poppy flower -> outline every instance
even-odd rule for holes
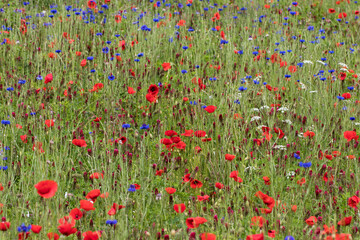
[[[181,136],[192,137],[193,135],[193,133],[194,131],[190,129],[191,130],[185,130],[185,133],[181,134]]]
[[[263,178],[265,185],[270,185],[271,184],[270,179],[269,177],[265,176]]]
[[[169,63],[164,62],[162,65],[164,71],[169,71],[167,70],[171,69],[171,64]]]
[[[343,12],[344,13],[339,13],[338,17],[339,19],[346,18],[347,17],[347,13]]]
[[[45,77],[45,83],[44,81],[45,84],[49,83],[53,81],[53,76],[50,72],[50,74],[47,74]]]
[[[292,211],[295,212],[296,212],[297,208],[297,205],[293,205],[291,208]]]
[[[203,240],[216,240],[216,235],[211,233],[203,233],[200,235],[200,239]]]
[[[92,202],[87,200],[80,200],[80,208],[86,211],[88,211],[95,210],[95,209]]]
[[[197,197],[198,201],[202,202],[203,201],[207,201],[209,199],[209,195],[203,195],[205,196],[198,195]]]
[[[187,218],[186,220],[186,224],[188,228],[193,229],[199,227],[199,225],[200,225],[207,222],[208,221],[204,218],[200,217],[196,217],[194,218]]]
[[[157,85],[153,84],[151,84],[148,89],[148,93],[155,96],[156,95],[159,93],[159,89]]]
[[[173,144],[172,140],[167,138],[164,138],[160,140],[160,143],[168,146],[169,145]]]
[[[190,187],[194,189],[199,188],[201,188],[203,186],[202,182],[196,179],[192,179],[194,180],[191,180],[190,185]]]
[[[264,240],[264,236],[261,232],[261,234],[257,234],[249,235],[246,237],[246,240]]]
[[[72,226],[71,224],[67,223],[65,224],[61,224],[63,225],[58,226],[58,229],[60,233],[66,236],[68,236],[77,232],[77,229]]]
[[[230,173],[230,178],[232,178],[237,182],[241,183],[244,181],[239,177],[238,176],[238,171],[234,171]]]
[[[87,63],[87,60],[85,59],[83,59],[80,64],[81,67],[85,67]]]
[[[317,218],[314,216],[309,217],[308,220],[307,218],[305,222],[310,226],[312,226],[317,223]]]
[[[297,181],[297,184],[301,186],[305,183],[306,183],[306,179],[305,178],[301,178],[303,179]]]
[[[64,216],[64,217],[59,219],[59,221],[58,221],[60,225],[68,223],[72,225],[73,226],[75,226],[76,222],[75,219],[74,219],[70,216]]]
[[[49,180],[44,180],[46,181],[41,181],[33,186],[36,188],[39,195],[44,198],[50,198],[54,196],[57,191],[58,187],[58,185],[55,181]]]
[[[352,216],[348,216],[350,217],[345,217],[341,219],[338,223],[338,225],[342,226],[346,226],[350,225],[352,220]]]
[[[350,99],[351,98],[351,94],[349,93],[343,93],[342,96],[344,99]]]
[[[23,143],[27,143],[27,135],[21,135],[20,137],[23,142]]]
[[[202,130],[197,130],[199,131],[195,131],[194,135],[199,138],[204,137],[205,137],[206,133],[206,132]]]
[[[155,176],[162,176],[162,175],[164,171],[165,170],[160,169],[162,170],[157,170]]]
[[[259,191],[257,192],[256,192],[255,196],[261,199],[265,205],[266,204],[269,208],[273,208],[275,205],[275,200],[269,196],[265,194],[260,191]]]
[[[182,204],[175,204],[173,207],[174,210],[178,213],[183,213],[186,209],[186,208],[185,204],[181,203]]]
[[[351,197],[350,197],[348,201],[348,206],[353,207],[351,208],[357,209],[357,206],[360,201],[360,198],[355,195]]]
[[[80,220],[82,218],[83,214],[81,210],[77,208],[75,208],[71,210],[69,214],[74,220]]]
[[[92,0],[89,0],[87,3],[88,7],[94,9],[95,8],[97,4],[96,5],[96,1]]]
[[[227,161],[231,161],[237,156],[229,154],[225,154],[225,158]]]
[[[335,13],[335,9],[331,8],[329,8],[328,11],[330,14]]]
[[[136,92],[132,87],[128,87],[128,94],[131,94],[129,95],[136,93]]]
[[[157,98],[157,96],[150,93],[146,94],[146,96],[147,102],[148,100],[151,104],[152,103],[156,102]]]
[[[183,178],[182,176],[183,182],[183,183],[188,182],[192,180],[192,178],[190,178],[190,175],[192,174],[186,174],[186,176],[185,174]]]
[[[211,106],[207,106],[204,110],[208,112],[208,113],[212,113],[218,108],[216,106],[210,105]]]
[[[76,145],[74,146],[82,147],[86,147],[87,145],[85,140],[81,139],[73,139],[72,142],[72,144]]]
[[[311,138],[315,136],[315,133],[308,130],[309,131],[306,131],[303,135],[304,137],[308,137]]]
[[[45,120],[45,125],[50,128],[50,127],[54,126],[54,121],[50,119],[51,120]]]
[[[167,130],[166,132],[165,130],[165,135],[171,137],[177,135],[178,135],[178,133],[172,130]]]
[[[96,172],[90,175],[90,179],[99,179],[100,177],[103,178],[103,174],[101,173]]]
[[[120,15],[115,15],[115,21],[116,23],[120,23],[122,20],[122,16]]]
[[[215,187],[219,189],[223,189],[224,187],[225,186],[221,183],[217,182],[215,183]]]
[[[31,231],[37,234],[41,231],[42,227],[43,226],[35,225],[31,225]]]
[[[101,236],[101,232],[95,231],[97,232],[88,231],[83,233],[84,240],[98,240]]]
[[[101,193],[99,189],[93,189],[95,190],[91,190],[86,196],[87,199],[91,199],[92,201],[96,201],[97,197],[99,197]]]
[[[57,240],[61,237],[56,233],[51,232],[47,234],[48,239],[51,240]]]
[[[256,226],[262,228],[265,221],[265,219],[261,216],[255,216],[251,218],[251,226]]]
[[[117,211],[117,210],[121,210],[121,209],[125,208],[125,206],[116,204],[117,203],[113,203],[113,205],[109,211],[108,210],[108,215],[115,215]]]
[[[10,222],[7,222],[3,221],[1,222],[0,223],[0,231],[7,231],[10,227],[11,223],[10,225]]]
[[[178,142],[176,145],[173,146],[178,149],[183,149],[181,150],[185,149],[186,145],[183,141]]]
[[[358,134],[357,136],[355,131],[345,131],[344,134],[344,138],[348,140],[346,141],[349,142],[353,139],[357,141],[359,137]]]
[[[171,187],[167,187],[166,189],[165,187],[166,192],[171,195],[172,194],[176,192],[176,189]]]

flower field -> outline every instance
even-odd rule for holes
[[[0,239],[82,239],[86,240],[109,239],[178,239],[201,240],[229,239],[246,240],[293,239],[336,240],[360,239],[360,159],[359,148],[360,102],[359,55],[360,0],[305,0],[301,1],[275,0],[236,1],[232,0],[128,0],[72,0],[6,1],[0,2],[0,154],[3,161],[0,167]]]

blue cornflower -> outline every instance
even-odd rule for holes
[[[14,88],[12,87],[10,87],[5,90],[9,91],[14,91]]]
[[[95,58],[93,56],[89,56],[88,58],[87,56],[87,60],[91,61]]]
[[[183,46],[182,48],[185,50],[189,49],[188,48],[188,46]]]
[[[258,55],[258,51],[254,51],[252,54],[256,56]]]
[[[247,90],[247,88],[242,86],[241,85],[238,89],[239,91],[243,91]]]
[[[344,100],[345,98],[341,96],[337,96],[338,99],[340,100]]]
[[[149,125],[147,124],[142,124],[142,127],[141,125],[140,129],[144,129],[145,130],[149,129]]]
[[[7,170],[8,168],[8,166],[4,166],[3,165],[2,170]]]
[[[104,47],[102,50],[103,53],[108,54],[109,52],[109,48],[108,47]]]
[[[243,54],[243,50],[239,50],[237,53],[241,55]]]
[[[3,120],[2,119],[1,124],[6,125],[10,125],[10,121],[8,120]]]
[[[299,164],[300,167],[308,168],[311,167],[312,163],[310,162],[305,163],[301,162]]]
[[[117,224],[117,220],[106,220],[106,225],[111,225],[112,226],[116,224]]]
[[[350,117],[350,120],[353,121],[355,120],[355,117]]]
[[[25,84],[26,82],[26,80],[19,80],[18,83],[21,84]]]
[[[284,240],[294,240],[296,239],[292,236],[286,236]]]
[[[142,53],[140,53],[136,56],[141,57],[145,55]]]
[[[95,73],[97,71],[95,69],[91,69],[90,71],[91,73]]]
[[[140,62],[140,59],[134,59],[135,62]]]
[[[124,124],[123,123],[122,128],[126,129],[131,127],[130,124]]]
[[[135,185],[130,185],[129,189],[127,190],[130,192],[135,192],[136,190],[136,189]]]
[[[39,75],[35,78],[38,80],[43,80],[43,77],[40,75]]]
[[[104,34],[100,33],[96,33],[96,36],[102,36]]]
[[[187,73],[187,70],[181,70],[182,75],[183,74]]]
[[[24,232],[25,233],[30,231],[31,227],[31,225],[27,226],[23,223],[17,228],[18,232]]]
[[[349,86],[348,88],[347,86],[348,90],[354,90],[354,87],[353,86]]]
[[[111,75],[107,77],[109,78],[108,79],[111,81],[113,81],[115,78],[115,76]]]
[[[287,75],[286,73],[285,78],[290,78],[292,76],[288,74]]]
[[[297,159],[301,159],[301,157],[297,154],[295,152],[293,156]]]
[[[56,53],[60,53],[62,51],[60,50],[55,50]]]
[[[4,162],[5,161],[8,160],[8,157],[3,157]]]

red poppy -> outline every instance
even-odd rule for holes
[[[93,8],[93,10],[96,6],[97,5],[95,1],[93,0],[89,0],[87,4],[89,8]]]
[[[193,229],[199,227],[199,225],[200,225],[207,222],[208,221],[204,218],[200,217],[197,217],[193,218],[187,218],[186,221],[186,226],[187,224],[188,228]]]
[[[95,202],[97,198],[98,197],[99,197],[101,193],[99,189],[93,189],[95,190],[91,190],[86,196],[87,199],[90,199]]]
[[[335,9],[331,8],[329,8],[328,11],[330,14],[333,13],[335,13]]]
[[[352,220],[352,216],[348,216],[350,217],[345,217],[341,219],[338,223],[338,225],[342,226],[346,226],[350,225]]]
[[[50,72],[50,74],[47,74],[45,77],[45,83],[44,81],[45,84],[49,83],[53,81],[53,76]]]
[[[85,67],[87,63],[87,60],[85,59],[83,59],[80,64],[81,67]]]
[[[102,178],[103,178],[103,174],[101,173],[96,172],[90,175],[90,179],[99,179],[100,175],[101,177]]]
[[[264,236],[261,232],[261,234],[257,234],[249,235],[246,237],[246,240],[264,240]]]
[[[297,184],[301,186],[306,183],[306,179],[305,178],[301,178],[303,179],[297,181]]]
[[[23,142],[23,143],[27,143],[27,135],[21,135],[20,137]]]
[[[181,141],[177,143],[174,147],[176,147],[178,149],[185,149],[186,145],[183,141]]]
[[[350,197],[348,201],[348,206],[353,207],[351,208],[357,209],[357,206],[360,201],[360,198],[355,195],[351,197]]]
[[[198,195],[197,197],[198,201],[202,202],[203,201],[207,201],[209,199],[209,195],[203,195],[205,196]]]
[[[200,235],[200,239],[203,240],[216,240],[216,235],[211,233],[203,233]]]
[[[227,161],[231,161],[237,156],[229,154],[225,154],[225,158]]]
[[[358,134],[357,136],[355,131],[345,131],[344,134],[345,140],[346,138],[349,143],[352,139],[355,139],[357,141],[359,137]]]
[[[179,143],[181,140],[181,138],[176,136],[177,137],[171,137],[171,141],[174,143]]]
[[[262,228],[265,221],[265,219],[261,216],[255,216],[251,218],[251,226],[256,226]]]
[[[159,89],[157,85],[153,84],[151,84],[148,89],[148,93],[152,95],[157,95],[159,93]]]
[[[75,228],[70,224],[68,223],[64,223],[66,224],[63,224],[59,226],[58,227],[59,232],[64,235],[67,236],[68,236],[77,232],[77,229]]]
[[[7,231],[10,227],[11,223],[10,225],[10,222],[8,222],[2,221],[4,222],[0,222],[0,231]]]
[[[297,70],[296,66],[289,66],[288,70],[292,73],[296,72]]]
[[[186,208],[185,204],[181,203],[182,204],[175,204],[173,208],[177,213],[183,213],[186,209]]]
[[[50,127],[54,126],[54,121],[50,119],[51,120],[45,120],[45,125],[50,128]]]
[[[83,214],[81,210],[77,208],[75,208],[71,210],[69,214],[74,220],[80,220],[82,218]]]
[[[269,177],[265,176],[263,178],[265,185],[270,185],[271,184],[270,179]]]
[[[205,137],[206,133],[206,132],[202,130],[197,130],[199,131],[195,131],[194,135],[199,138],[204,137]]]
[[[343,93],[342,96],[344,99],[350,99],[351,98],[351,94],[349,93]]]
[[[35,225],[31,225],[31,229],[32,231],[33,232],[37,234],[41,231],[42,227],[43,226]]]
[[[340,80],[343,80],[341,81],[345,80],[345,79],[347,75],[345,72],[341,72],[339,76]]]
[[[269,9],[270,7],[271,6],[267,4],[263,6],[265,7],[263,8],[265,8]]]
[[[238,171],[234,171],[230,173],[230,178],[232,178],[237,182],[241,183],[244,181],[239,177],[238,176]]]
[[[275,205],[275,200],[269,196],[265,194],[260,191],[259,191],[257,192],[256,192],[255,196],[261,199],[265,205],[266,204],[269,208],[273,208]]]
[[[79,147],[86,147],[87,145],[85,140],[81,139],[74,139],[72,140],[72,144],[73,144]]]
[[[80,208],[86,211],[96,210],[95,209],[93,205],[93,202],[86,200],[80,200]]]
[[[221,183],[217,182],[215,183],[215,187],[219,189],[223,189],[224,187],[225,186]]]
[[[36,188],[39,195],[44,198],[50,198],[54,196],[57,191],[58,187],[58,185],[55,181],[49,180],[44,180],[46,181],[41,181],[33,186]]]
[[[128,87],[128,94],[131,94],[129,95],[136,93],[136,92],[132,87]]]
[[[150,93],[146,94],[146,96],[147,102],[148,100],[151,104],[152,103],[156,102],[157,98],[157,96]]]
[[[279,139],[282,139],[285,135],[283,131],[279,128],[274,128],[274,132],[277,134],[279,134],[278,138],[279,136]]]
[[[184,184],[184,182],[188,182],[192,180],[192,178],[190,178],[190,175],[192,174],[187,174],[183,177],[182,176],[183,182]]]
[[[178,20],[180,21],[176,24],[179,26],[185,26],[186,21],[184,20]]]
[[[120,23],[122,20],[122,16],[120,15],[115,15],[115,21],[116,23]]]
[[[52,240],[57,240],[61,237],[56,233],[51,232],[47,234],[48,239],[50,240],[54,239]]]
[[[165,135],[171,137],[177,135],[178,135],[178,133],[172,130],[167,130],[166,132],[165,130]]]
[[[169,63],[164,62],[162,65],[164,71],[169,71],[167,70],[171,69],[171,64]]]
[[[97,232],[88,231],[83,233],[84,240],[98,240],[101,235],[101,232],[95,231]]]
[[[176,189],[171,187],[167,187],[166,189],[165,187],[166,192],[171,195],[172,194],[176,192]]]
[[[155,176],[162,176],[162,175],[164,171],[165,170],[160,169],[162,170],[157,170]]]
[[[185,133],[181,134],[181,136],[192,137],[193,135],[193,130],[185,130]]]
[[[73,225],[71,226],[75,226],[76,222],[75,219],[74,219],[70,216],[64,216],[64,217],[59,219],[58,222],[60,225],[64,224],[68,224],[66,223]]]
[[[191,180],[190,185],[190,187],[194,189],[199,188],[201,188],[203,186],[202,182],[196,179],[192,179],[194,180]]]
[[[311,138],[315,136],[315,133],[308,130],[309,131],[306,131],[303,135],[304,137],[308,137]]]
[[[171,145],[173,143],[171,139],[164,138],[160,140],[160,143],[166,145]]]
[[[268,236],[271,238],[275,238],[275,234],[276,234],[275,230],[268,230]]]
[[[211,106],[207,106],[204,110],[208,112],[208,113],[212,113],[218,108],[216,106],[210,105]]]
[[[346,18],[347,17],[347,13],[343,12],[344,13],[339,13],[338,18],[343,19],[341,18]]]
[[[317,218],[314,216],[309,217],[308,220],[307,218],[305,222],[310,226],[312,226],[317,223]]]
[[[117,211],[117,210],[121,210],[121,209],[125,208],[125,206],[116,204],[117,203],[113,203],[113,205],[109,211],[108,210],[108,215],[115,215]]]

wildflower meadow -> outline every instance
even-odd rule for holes
[[[359,58],[360,1],[346,0],[180,0],[35,0],[24,1],[3,0],[0,4],[0,151],[2,162],[0,169],[0,239],[73,239],[95,240],[102,239],[174,239],[206,240],[225,239],[248,240],[278,239],[285,240],[341,240],[360,239],[360,156],[359,151],[360,103]]]

